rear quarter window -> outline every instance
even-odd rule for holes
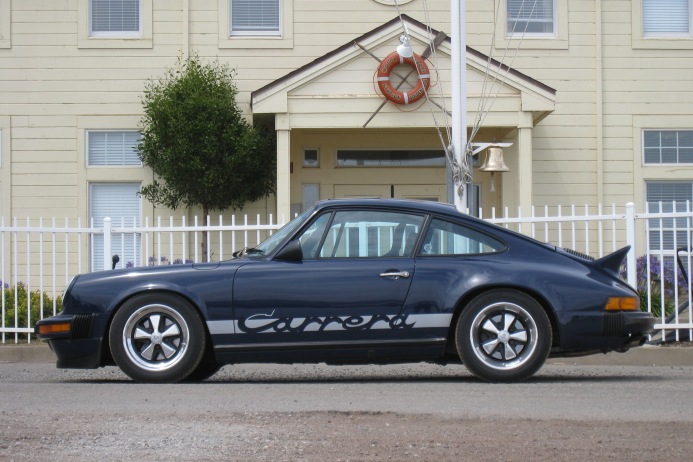
[[[431,222],[427,231],[418,255],[430,256],[428,255],[471,255],[497,253],[505,250],[506,246],[503,242],[489,235],[472,228],[443,220],[434,218]]]

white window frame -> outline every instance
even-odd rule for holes
[[[643,165],[649,166],[672,165],[693,165],[693,159],[689,162],[684,162],[678,161],[681,156],[678,151],[681,149],[692,149],[693,146],[682,146],[680,141],[678,141],[676,146],[669,147],[677,150],[677,162],[647,162],[645,141],[646,133],[657,133],[661,134],[666,133],[673,133],[690,132],[693,137],[693,129],[644,129],[642,135],[642,144],[641,148]]]
[[[139,0],[140,14],[140,21],[139,32],[135,33],[126,31],[120,32],[101,32],[92,34],[91,29],[91,4],[92,0],[78,0],[78,48],[153,48],[153,21],[152,0]]]
[[[0,0],[0,48],[11,48],[11,0]]]
[[[242,49],[285,48],[293,48],[294,44],[294,20],[293,16],[294,0],[279,0],[280,15],[279,22],[279,32],[269,34],[260,31],[256,32],[231,33],[231,0],[218,0],[218,44],[219,48]]]
[[[302,166],[305,168],[320,168],[320,152],[319,148],[313,147],[307,147],[303,149],[303,159]],[[317,153],[316,161],[313,163],[307,159],[307,152],[314,151]]]
[[[135,37],[139,38],[142,34],[142,0],[136,0],[138,3],[138,26],[136,31],[93,31],[93,2],[96,0],[89,0],[89,33],[90,37],[104,37],[108,38],[113,37]]]
[[[142,201],[139,196],[135,196],[137,212],[132,216],[114,216],[109,212],[96,214],[94,208],[95,188],[103,187],[104,188],[121,186],[139,190],[142,183],[130,182],[90,182],[88,188],[89,202],[88,207],[89,219],[96,228],[103,226],[103,218],[109,216],[112,220],[112,226],[129,228],[140,226],[142,219]],[[138,267],[141,260],[141,235],[134,233],[114,234],[112,236],[112,247],[113,253],[118,253],[120,260],[117,267],[121,268],[126,266],[129,261]],[[103,248],[103,235],[92,235],[90,244],[92,249],[90,260],[91,271],[98,271],[103,269],[103,256],[94,249]],[[123,203],[122,199],[119,204]]]
[[[568,49],[569,44],[568,25],[568,0],[554,0],[554,31],[550,34],[529,34],[523,35],[522,31],[518,31],[513,35],[509,36],[507,32],[507,0],[493,3],[501,10],[495,12],[498,19],[498,23],[496,28],[495,45],[496,49]]]
[[[689,180],[678,180],[674,181],[660,180],[649,180],[645,182],[645,196],[646,212],[653,213],[658,213],[685,212],[690,205],[693,204],[693,179]],[[673,255],[677,247],[687,244],[689,240],[686,236],[689,228],[688,218],[653,218],[649,220],[649,232],[646,237],[648,241],[648,246],[652,252],[659,252],[661,249],[666,254]],[[691,195],[683,200],[649,201],[649,187],[654,185],[685,185],[689,187]],[[656,204],[650,208],[650,203]],[[673,238],[675,233],[676,239]]]
[[[689,16],[688,21],[689,33],[671,33],[663,32],[646,34],[644,28],[645,19],[644,21],[645,10],[643,4],[644,0],[636,0],[632,2],[632,47],[635,49],[693,49],[693,0],[688,0],[688,12]]]
[[[278,9],[278,17],[277,30],[233,30],[232,22],[233,10],[233,4],[234,0],[229,0],[229,37],[248,36],[282,36],[282,22],[281,20],[283,12],[282,0],[276,0]]]
[[[553,17],[551,18],[552,32],[527,32],[525,37],[550,37],[552,38],[556,36],[558,11],[556,3],[556,0],[550,0],[553,5]],[[505,28],[506,37],[510,37],[514,38],[524,35],[525,27],[518,25],[516,30],[512,31],[508,31],[508,26],[509,18],[507,17],[508,5],[511,0],[506,0],[506,21],[503,23]],[[524,6],[529,7],[530,3],[532,5],[535,0],[513,0],[517,2],[524,2]],[[526,21],[527,23],[538,22],[540,21],[530,19]]]
[[[139,137],[139,132],[136,130],[86,130],[86,163],[87,167],[95,167],[99,168],[104,167],[119,167],[123,168],[132,167],[142,167],[142,162],[138,159],[136,163],[125,163],[126,156],[124,154],[122,158],[122,162],[118,163],[113,162],[99,163],[92,163],[92,158],[91,156],[92,146],[91,146],[93,135],[104,134],[107,138],[109,134],[116,137],[127,134],[137,134]],[[134,149],[137,146],[133,146]]]
[[[684,32],[677,32],[657,31],[648,33],[645,29],[646,19],[646,12],[645,3],[656,1],[660,9],[662,0],[642,0],[642,23],[643,25],[641,34],[644,38],[661,37],[681,37],[690,38],[692,33],[691,26],[693,0],[678,0],[687,4],[688,10],[688,17],[686,18],[688,25],[688,31]]]

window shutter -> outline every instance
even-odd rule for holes
[[[101,132],[95,131],[89,131],[87,134],[88,142],[88,165],[93,166],[137,166],[141,165],[141,161],[138,155],[136,147],[140,139],[140,133],[135,131],[127,131],[117,132],[105,131]]]
[[[231,32],[280,32],[280,0],[231,0]]]
[[[140,0],[91,0],[91,32],[140,32]]]
[[[690,33],[690,19],[689,4],[690,0],[643,0],[643,36],[671,35],[681,35]]]
[[[90,184],[90,215],[95,227],[102,227],[104,218],[111,217],[113,227],[128,227],[139,226],[141,210],[139,192],[141,184],[135,183]],[[140,234],[128,233],[121,233],[112,235],[112,254],[119,254],[120,260],[118,267],[124,267],[129,263],[138,264],[140,251]],[[91,266],[92,270],[102,270],[104,244],[103,235],[93,235],[93,258]]]

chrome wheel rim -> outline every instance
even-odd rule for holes
[[[473,320],[470,332],[470,339],[473,351],[477,358],[487,366],[497,370],[511,370],[520,367],[530,360],[538,344],[537,326],[532,316],[520,305],[504,302],[489,305],[480,311]]]
[[[123,341],[128,358],[137,366],[148,371],[161,371],[169,369],[179,363],[185,355],[189,341],[189,330],[187,324],[181,315],[170,306],[155,304],[141,307],[128,318],[123,331]]]

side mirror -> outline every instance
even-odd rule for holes
[[[299,262],[303,260],[303,254],[301,245],[300,241],[297,239],[290,242],[286,245],[275,255],[274,259],[277,260],[295,262]]]

